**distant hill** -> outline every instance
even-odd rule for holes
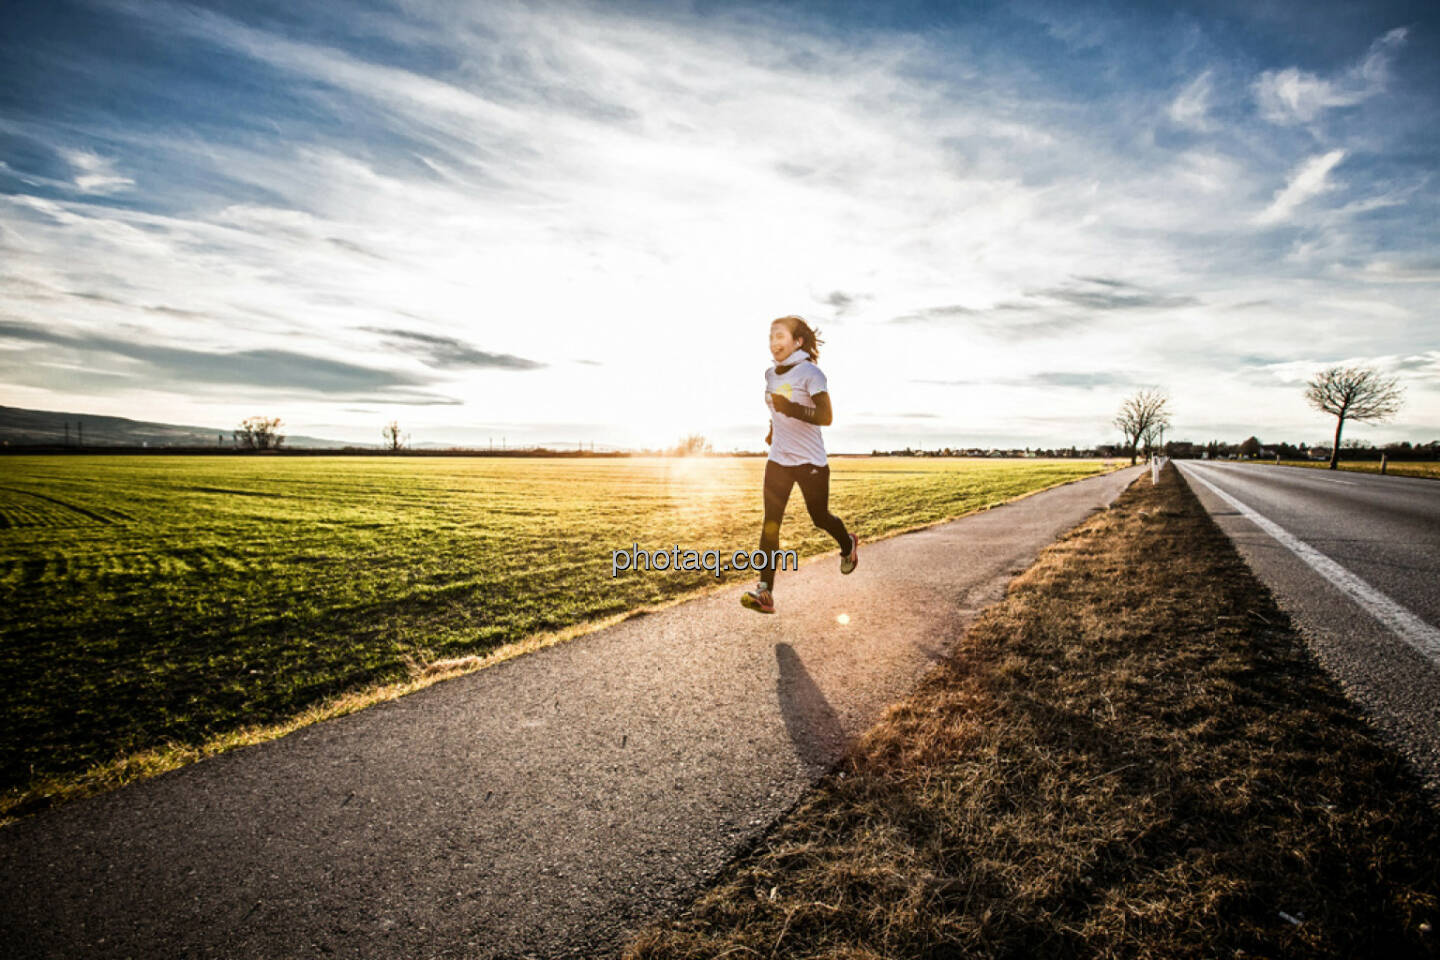
[[[80,413],[33,410],[0,405],[0,443],[8,445],[64,445],[68,423],[70,445],[76,445],[83,434],[84,446],[143,446],[158,447],[197,446],[216,447],[232,445],[232,430],[212,427],[189,426]],[[290,448],[380,447],[380,444],[365,444],[285,434],[284,446]]]

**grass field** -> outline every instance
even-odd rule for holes
[[[762,459],[261,458],[57,456],[3,458],[0,501],[0,819],[174,765],[186,749],[208,752],[258,726],[283,724],[348,692],[404,681],[426,663],[488,651],[530,635],[595,620],[717,585],[711,573],[682,572],[611,574],[612,548],[736,549],[756,547],[760,523]],[[1109,468],[1098,461],[860,459],[833,459],[831,508],[864,538],[956,516]],[[835,550],[832,540],[810,524],[797,489],[782,529],[782,546],[808,555]],[[720,583],[750,582],[752,574],[735,572]]]
[[[1393,475],[1440,479],[1440,462],[1418,461],[1391,462],[1387,466],[1387,475]],[[1380,474],[1380,464],[1376,461],[1363,461],[1347,462],[1342,460],[1338,468],[1347,471]],[[1328,469],[1328,461],[1281,461],[1280,465],[1324,469]],[[1273,465],[1273,461],[1251,461],[1255,463]]]

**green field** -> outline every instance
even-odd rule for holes
[[[731,551],[758,545],[762,459],[242,458],[157,456],[19,456],[0,458],[0,815],[34,808],[68,781],[161,745],[203,745],[249,725],[282,723],[329,697],[406,678],[418,664],[490,650],[520,639],[717,585],[712,573],[696,572],[611,574],[611,549],[680,547]],[[953,516],[1108,469],[1098,461],[843,459],[832,460],[832,509],[864,538]],[[805,556],[834,550],[833,541],[809,523],[797,488],[782,531],[782,545]],[[748,583],[753,575],[734,571],[718,582]]]
[[[1392,475],[1440,479],[1440,462],[1426,461],[1400,461],[1388,463],[1386,471],[1387,475]],[[1342,460],[1338,468],[1347,471],[1379,474],[1381,464],[1377,461],[1361,461],[1347,462]],[[1324,469],[1328,469],[1328,461],[1281,461],[1280,465]],[[1257,463],[1274,465],[1273,461],[1253,461]]]

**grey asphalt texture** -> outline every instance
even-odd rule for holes
[[[1279,466],[1175,461],[1184,474],[1197,474],[1347,569],[1430,625],[1440,625],[1440,481]],[[1440,665],[1397,637],[1387,627],[1261,529],[1198,482],[1189,485],[1308,640],[1318,659],[1411,762],[1433,801],[1440,802]]]
[[[977,613],[1055,537],[1113,500],[1139,468],[1079,481],[940,526],[862,545],[859,569],[842,577],[834,552],[780,575],[775,616],[742,609],[739,587],[640,617],[386,703],[21,821],[0,832],[0,952],[12,960],[33,957],[564,957],[614,954],[633,930],[688,903],[705,882],[784,814],[857,737],[951,648]]]

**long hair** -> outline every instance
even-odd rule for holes
[[[771,323],[783,323],[794,339],[801,342],[801,347],[809,353],[811,361],[818,363],[820,347],[824,342],[820,336],[819,330],[810,326],[803,318],[795,315],[786,315],[778,318]]]

